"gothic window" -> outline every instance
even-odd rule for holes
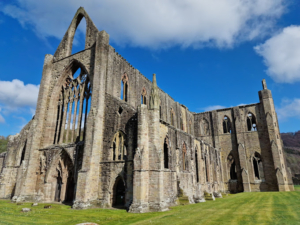
[[[174,112],[172,108],[171,107],[170,114],[171,125],[174,126]]]
[[[264,179],[264,175],[262,162],[261,157],[259,153],[255,152],[254,156],[253,157],[253,161],[252,159],[253,164],[254,176],[255,180],[259,180]]]
[[[198,184],[199,181],[199,175],[198,160],[198,148],[196,145],[195,154],[195,159],[196,173],[196,180]]]
[[[82,14],[80,15],[79,15],[77,19],[76,28],[74,36],[72,40],[73,41],[72,45],[72,49],[71,53],[72,55],[85,49],[86,37],[86,27],[87,23],[85,18]],[[76,42],[76,44],[74,44],[74,39]],[[80,27],[80,29],[77,28]]]
[[[59,95],[56,126],[54,140],[54,144],[67,143],[71,143],[85,140],[84,139],[86,130],[86,121],[90,108],[92,89],[89,78],[86,72],[79,67],[74,73],[70,73],[63,84]]]
[[[183,121],[181,114],[180,116],[180,129],[183,130],[184,130]]]
[[[128,101],[128,77],[126,73],[124,73],[121,80],[121,94],[120,98],[126,102]]]
[[[223,123],[223,132],[226,133],[232,133],[231,121],[230,120],[228,116],[224,116]]]
[[[187,144],[183,143],[182,152],[182,160],[183,170],[186,170],[187,168],[187,162],[186,164],[187,158],[186,160],[187,156],[187,150],[186,145]]]
[[[204,160],[205,164],[205,168],[203,169],[205,169],[206,177],[206,182],[210,182],[209,181],[208,173],[209,167],[208,168],[207,158],[205,154]]]
[[[229,169],[230,177],[231,180],[236,180],[237,178],[236,166],[235,161],[232,155],[230,153],[227,159],[227,164]]]
[[[247,125],[248,131],[257,131],[256,119],[254,115],[252,113],[248,113],[247,118]]]
[[[207,120],[206,119],[202,119],[200,123],[200,132],[202,136],[206,136],[209,135],[209,124]]]
[[[127,152],[126,148],[125,141],[126,140],[125,135],[122,131],[118,131],[114,136],[111,148],[112,150],[112,160],[115,161],[122,161],[127,159]]]
[[[145,88],[145,86],[142,90],[141,97],[141,104],[145,104],[146,105],[147,104],[146,99],[147,92]]]
[[[22,162],[25,158],[26,144],[27,146],[27,141],[26,139],[25,144],[22,150],[21,155],[20,164],[21,166]]]
[[[169,140],[167,136],[164,141],[164,168],[169,168],[169,156],[168,152],[169,150],[169,146],[168,148]]]

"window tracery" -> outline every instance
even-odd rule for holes
[[[122,161],[127,159],[127,151],[125,143],[126,139],[125,135],[122,131],[118,131],[115,135],[113,139],[112,146],[111,145],[112,151],[112,160],[115,161]]]
[[[87,116],[89,112],[90,108],[90,102],[92,91],[92,89],[88,75],[84,71],[79,68],[76,72],[68,76],[65,81],[61,88],[57,108],[57,116],[56,127],[55,131],[54,144],[71,143],[80,141],[84,140]],[[78,73],[78,77],[75,77]]]

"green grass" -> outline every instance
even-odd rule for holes
[[[300,191],[300,185],[295,185],[294,188],[295,186],[295,191]]]
[[[84,222],[94,222],[100,224],[169,224],[173,225],[182,224],[228,224],[232,225],[241,224],[277,224],[283,225],[300,224],[300,186],[295,186],[298,191],[292,192],[274,192],[252,193],[243,193],[231,195],[225,198],[214,201],[209,201],[202,203],[173,207],[170,211],[156,213],[134,214],[128,213],[124,210],[99,209],[99,208],[84,210],[72,210],[69,206],[57,204],[52,204],[52,209],[43,209],[44,203],[32,208],[30,203],[26,203],[22,205],[17,205],[4,200],[0,201],[0,224],[73,224]],[[33,210],[28,213],[22,213],[21,209],[25,207],[29,207]]]

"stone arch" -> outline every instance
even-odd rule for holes
[[[74,177],[75,177],[74,165],[72,160],[69,154],[65,149],[61,149],[55,156],[46,174],[45,178],[45,182],[48,186],[47,193],[45,193],[47,201],[57,201],[61,202],[72,201],[75,195],[74,190],[75,192],[75,181]]]
[[[223,133],[232,133],[232,124],[230,118],[230,116],[229,118],[226,114],[223,118],[222,124],[223,126]]]
[[[71,23],[62,40],[57,50],[54,55],[55,60],[60,60],[58,59],[64,58],[72,54],[72,49],[74,36],[79,24],[84,16],[86,22],[86,26],[85,48],[86,49],[93,46],[96,40],[96,36],[98,32],[98,30],[86,12],[81,6],[77,11]]]
[[[141,92],[141,104],[143,104],[147,105],[147,91],[145,87],[144,86]]]
[[[111,141],[110,150],[111,148],[110,155],[111,155],[110,160],[114,161],[125,160],[127,159],[127,136],[124,131],[120,130],[118,130],[114,135]]]
[[[121,84],[120,99],[125,101],[126,103],[128,100],[128,96],[129,82],[127,73],[124,73],[121,78]]]
[[[123,177],[119,174],[114,180],[114,182],[112,186],[111,193],[111,206],[116,207],[125,207],[126,201],[126,183]]]
[[[257,131],[257,122],[256,117],[252,112],[248,112],[247,115],[246,119],[247,131]]]
[[[92,94],[92,80],[85,66],[80,61],[73,59],[62,72],[61,75],[56,82],[51,93],[49,108],[47,117],[48,121],[48,127],[49,139],[50,144],[72,143],[84,140],[85,128],[85,124],[90,107]],[[64,128],[63,124],[67,124]],[[76,73],[80,70],[79,74]]]
[[[233,154],[231,153],[230,152],[227,158],[227,166],[229,174],[228,173],[230,180],[237,180],[237,168],[236,161]]]
[[[209,124],[207,120],[208,119],[203,118],[200,122],[200,132],[201,136],[208,136],[209,134]]]
[[[251,158],[252,158],[252,166],[253,170],[254,180],[264,180],[264,174],[263,165],[263,161],[261,155],[257,152],[255,152]]]

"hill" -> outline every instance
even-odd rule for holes
[[[283,142],[285,155],[286,156],[287,166],[291,168],[291,170],[293,177],[294,184],[300,184],[300,131],[298,131],[294,133],[281,133],[281,137]]]

